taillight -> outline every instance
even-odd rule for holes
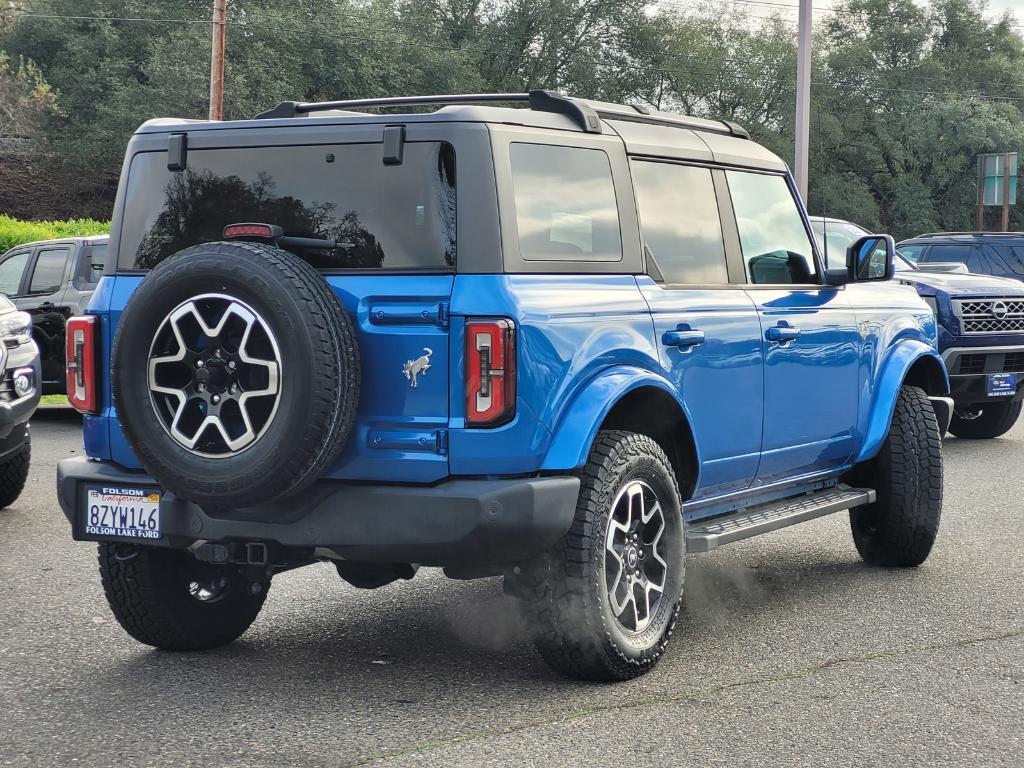
[[[96,316],[81,316],[68,319],[66,326],[66,371],[67,393],[69,403],[81,413],[98,413],[97,351],[96,335],[98,324]]]
[[[265,239],[274,239],[283,235],[283,230],[279,226],[262,223],[238,223],[226,226],[223,230],[222,235],[224,239],[248,238]]]
[[[515,327],[510,319],[475,319],[466,322],[466,422],[469,427],[493,427],[506,423],[512,419],[515,413],[516,385],[516,370]]]

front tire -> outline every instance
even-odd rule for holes
[[[244,578],[240,568],[196,561],[189,553],[177,550],[110,543],[100,543],[98,557],[102,583],[110,608],[122,628],[139,642],[167,651],[196,651],[213,649],[234,641],[248,629],[261,610],[270,582],[266,580],[253,581]]]
[[[648,436],[623,431],[601,431],[580,474],[582,483],[574,521],[565,538],[536,562],[525,568],[522,584],[530,627],[536,647],[552,668],[569,677],[588,680],[609,681],[632,679],[652,669],[664,653],[679,613],[684,577],[684,540],[680,496],[673,469],[659,445]]]
[[[0,509],[8,507],[19,498],[26,484],[30,468],[31,452],[31,442],[30,437],[27,433],[24,443],[17,451],[0,462]]]
[[[951,420],[949,431],[958,438],[967,439],[989,439],[1001,436],[1011,429],[1017,421],[1020,415],[1024,401],[1018,400],[1013,402],[982,404],[980,414],[972,418],[965,418],[954,413]]]
[[[918,387],[904,386],[899,393],[889,433],[877,457],[858,470],[858,482],[876,490],[877,502],[850,510],[851,524],[855,545],[863,560],[869,564],[892,567],[912,567],[922,564],[930,553],[938,531],[942,507],[943,471],[940,434],[936,417],[926,393]]]

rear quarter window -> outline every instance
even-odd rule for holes
[[[342,246],[332,249],[302,249],[300,255],[321,269],[452,269],[456,259],[455,156],[450,144],[436,142],[406,143],[401,165],[383,165],[381,144],[361,144],[190,150],[186,171],[168,172],[165,152],[140,153],[133,158],[130,168],[118,259],[120,269],[148,269],[182,249],[200,243],[221,240],[224,227],[232,223],[259,222],[280,226],[287,236],[337,240]]]
[[[520,254],[525,261],[591,261],[616,262],[622,259],[621,235],[611,168],[608,157],[603,150],[514,142],[509,147]]]

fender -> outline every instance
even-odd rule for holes
[[[894,412],[899,390],[912,367],[924,358],[933,359],[942,375],[942,391],[927,391],[930,396],[946,395],[949,391],[948,374],[939,354],[932,346],[915,339],[904,339],[891,346],[880,367],[881,373],[877,376],[867,417],[866,428],[862,431],[865,436],[860,451],[855,460],[859,462],[873,458],[878,453],[888,433]]]
[[[619,400],[628,393],[641,387],[656,387],[668,393],[678,404],[688,422],[692,423],[685,405],[667,379],[648,370],[632,366],[616,366],[602,371],[584,385],[562,417],[553,432],[553,437],[542,464],[541,470],[562,471],[579,468],[585,463],[592,444],[602,423]],[[700,466],[700,455],[696,466]]]

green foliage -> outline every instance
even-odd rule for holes
[[[228,118],[247,118],[283,100],[316,100],[418,93],[479,92],[552,88],[588,97],[642,104],[745,124],[755,138],[792,163],[796,49],[792,17],[764,16],[767,7],[703,0],[692,4],[613,0],[232,0],[229,9],[225,113]],[[841,0],[835,11],[818,18],[814,49],[809,210],[847,218],[902,237],[926,229],[973,227],[978,153],[1021,150],[1024,138],[1024,44],[1012,16],[990,23],[983,0]],[[0,107],[5,92],[34,93],[44,106],[36,125],[71,178],[115,177],[127,138],[142,121],[157,116],[206,117],[210,38],[208,0],[105,0],[84,6],[77,0],[9,1],[0,13]],[[35,18],[16,11],[30,7],[34,13],[105,18]],[[1024,217],[1014,209],[1010,224],[1024,228]]]
[[[60,221],[23,221],[0,214],[0,254],[20,244],[34,241],[102,234],[109,233],[110,223],[87,219]]]

